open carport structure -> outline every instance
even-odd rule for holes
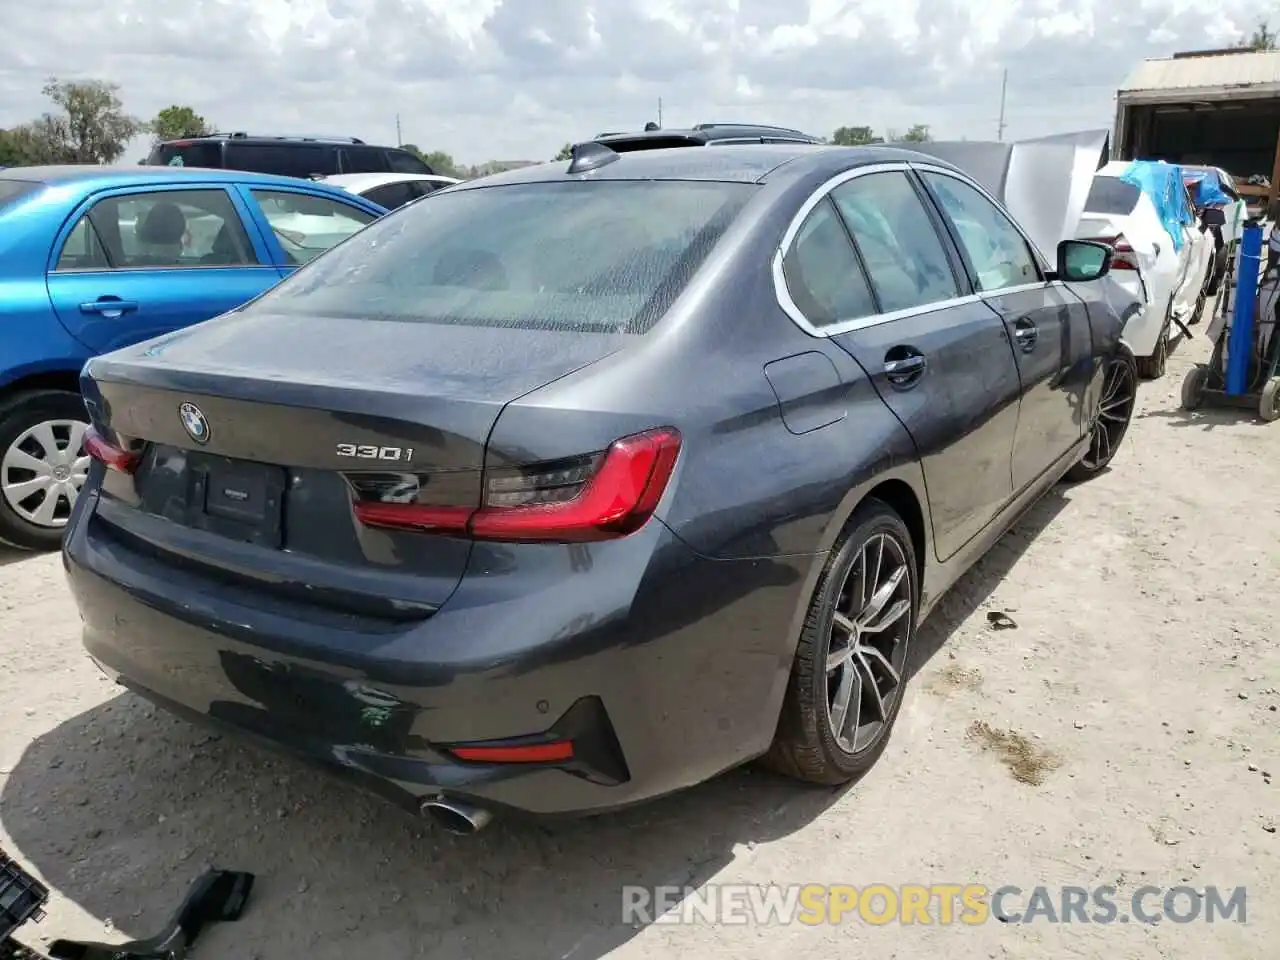
[[[1242,193],[1254,201],[1275,199],[1280,190],[1280,52],[1233,49],[1177,53],[1168,58],[1142,60],[1118,91],[1113,147],[1117,159],[1161,159],[1185,165],[1219,166],[1234,177]],[[1247,179],[1259,175],[1269,178],[1270,188],[1247,185]]]

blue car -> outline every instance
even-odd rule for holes
[[[89,467],[81,442],[88,421],[78,387],[79,372],[89,358],[200,322],[244,304],[302,265],[386,212],[381,206],[339,189],[295,178],[241,172],[169,167],[75,166],[5,168],[0,175],[0,541],[26,549],[56,549]]]

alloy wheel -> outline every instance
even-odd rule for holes
[[[866,749],[879,739],[893,714],[894,700],[902,694],[907,650],[912,628],[912,582],[906,551],[894,535],[878,532],[865,542],[842,584],[830,629],[826,661],[828,719],[834,739],[843,751],[853,755]]]
[[[1136,380],[1133,367],[1122,359],[1114,359],[1108,366],[1097,416],[1092,426],[1089,451],[1081,461],[1090,469],[1099,470],[1112,459],[1130,424],[1136,399]]]
[[[23,520],[41,528],[59,528],[65,526],[88,473],[90,459],[83,451],[83,438],[89,424],[74,420],[48,420],[35,424],[21,433],[0,458],[0,491],[9,507]]]

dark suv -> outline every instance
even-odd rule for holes
[[[820,144],[821,139],[794,129],[764,125],[729,123],[702,123],[687,129],[664,129],[651,125],[643,131],[626,133],[602,133],[591,141],[606,145],[616,152],[691,146],[774,143],[801,144],[805,143]]]
[[[320,175],[384,172],[434,174],[432,168],[413,153],[397,148],[369,145],[354,137],[262,136],[238,132],[167,141],[156,145],[146,161],[147,165],[176,165],[249,171],[305,178]]]

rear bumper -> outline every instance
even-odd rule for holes
[[[260,609],[240,606],[214,583],[130,548],[93,514],[92,495],[83,497],[64,544],[64,564],[84,621],[84,646],[106,673],[146,698],[181,715],[206,720],[320,763],[414,810],[427,798],[443,795],[493,809],[535,815],[576,815],[622,807],[695,784],[764,752],[771,740],[790,666],[792,625],[809,561],[713,561],[699,558],[657,521],[593,559],[578,552],[574,567],[519,597],[495,597],[492,577],[465,577],[454,596],[432,617],[373,633],[318,625],[308,631],[286,630]],[[444,746],[531,736],[571,729],[578,759],[570,764],[484,764],[456,761]]]

